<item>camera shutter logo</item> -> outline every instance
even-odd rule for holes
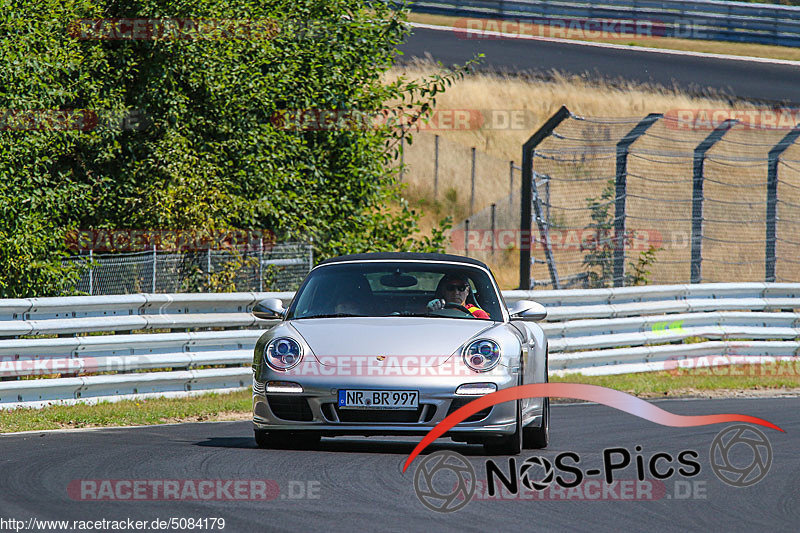
[[[531,490],[541,491],[549,486],[552,482],[554,478],[554,470],[551,462],[545,458],[537,456],[529,458],[525,461],[520,469],[520,477],[524,486]],[[538,466],[544,470],[544,475],[540,480],[536,481],[530,479],[530,471],[534,466]]]
[[[712,469],[717,477],[726,484],[736,487],[746,487],[756,484],[766,476],[771,466],[773,455],[771,445],[765,434],[751,426],[745,425],[735,425],[725,429],[718,434],[712,442],[710,450],[710,460]]]
[[[420,501],[428,508],[436,512],[449,513],[460,509],[467,505],[475,494],[476,486],[476,475],[473,467],[464,457],[457,453],[447,450],[443,450],[431,454],[424,459],[416,470],[414,479],[415,491]],[[439,482],[435,483],[435,476],[442,473],[446,474],[440,477]],[[440,493],[437,488],[445,490]]]

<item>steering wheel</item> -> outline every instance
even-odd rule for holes
[[[449,302],[448,302],[444,304],[443,308],[446,309],[456,309],[461,311],[467,314],[472,317],[473,316],[471,312],[464,306],[462,305]]]

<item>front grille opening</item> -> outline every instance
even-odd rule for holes
[[[323,415],[328,422],[336,422],[338,421],[336,413],[334,409],[334,404],[329,403],[321,405],[321,410]]]
[[[348,409],[340,409],[337,404],[334,408],[339,421],[345,423],[418,423],[423,409],[423,405],[415,410]]]
[[[302,397],[283,395],[267,395],[269,406],[274,415],[278,418],[289,421],[312,421],[313,417],[307,398]]]
[[[457,398],[453,399],[447,414],[448,416],[460,408],[466,405],[477,398],[475,397],[471,397],[469,398]],[[490,406],[470,416],[463,421],[466,422],[472,422],[485,419],[491,411],[492,407]]]

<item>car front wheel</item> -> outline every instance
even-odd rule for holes
[[[524,427],[522,431],[523,437],[523,447],[526,449],[538,449],[547,448],[549,441],[549,425],[550,411],[549,398],[545,397],[543,401],[541,426]]]

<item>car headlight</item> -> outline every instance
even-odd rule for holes
[[[484,339],[475,341],[468,345],[464,351],[463,358],[466,365],[473,370],[479,372],[485,372],[494,368],[499,362],[501,358],[500,347],[496,342]]]
[[[290,369],[299,364],[303,356],[303,350],[299,343],[293,339],[286,337],[281,337],[272,340],[265,349],[264,353],[266,363],[272,368],[279,371],[285,371]]]

